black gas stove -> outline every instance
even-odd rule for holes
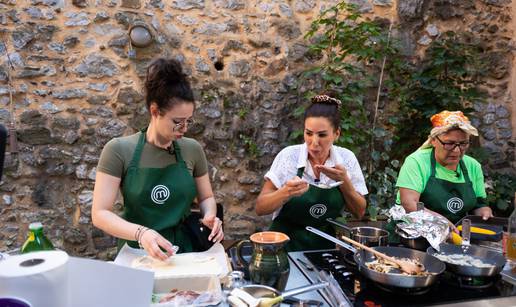
[[[442,275],[439,281],[430,287],[409,289],[405,288],[387,287],[372,281],[362,276],[359,271],[351,253],[347,253],[337,250],[325,250],[323,251],[316,251],[289,253],[291,258],[305,275],[309,279],[313,282],[317,282],[317,272],[324,271],[330,273],[337,282],[348,301],[349,305],[358,306],[422,306],[447,304],[496,298],[507,297],[515,294],[513,285],[501,279],[499,275],[493,278],[474,278],[459,276],[446,272]],[[516,295],[512,301],[516,306]]]

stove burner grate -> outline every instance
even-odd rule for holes
[[[375,286],[380,289],[390,293],[403,295],[412,296],[422,295],[428,293],[432,288],[432,287],[410,288],[395,287],[379,284],[381,283],[376,283]]]
[[[453,286],[465,289],[475,289],[482,290],[491,288],[494,284],[496,280],[492,277],[481,277],[463,276],[448,272],[445,272],[443,278],[446,283]]]

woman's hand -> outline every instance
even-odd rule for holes
[[[222,227],[222,221],[217,217],[213,215],[209,215],[211,216],[204,216],[202,220],[201,221],[205,226],[211,229],[211,232],[208,238],[208,240],[213,241],[211,242],[217,243],[223,240],[224,236],[223,230]]]
[[[145,229],[141,234],[139,243],[151,257],[164,261],[171,256],[175,254],[172,244],[157,232],[151,229]],[[166,253],[162,251],[165,249]]]
[[[484,207],[478,208],[474,210],[474,214],[478,216],[481,216],[483,220],[487,220],[492,217],[494,217],[492,211],[493,210],[489,207],[488,206]]]
[[[315,165],[315,170],[325,174],[328,177],[333,180],[338,182],[341,181],[347,181],[349,178],[346,170],[344,166],[338,164],[334,166],[336,167],[329,167],[322,165]]]
[[[306,192],[308,191],[309,187],[308,183],[297,176],[292,179],[287,181],[285,185],[281,188],[287,193],[289,199],[296,196],[300,196]]]

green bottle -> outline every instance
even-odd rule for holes
[[[37,222],[29,224],[29,232],[28,237],[21,249],[21,253],[27,253],[36,251],[53,250],[55,249],[53,245],[48,238],[44,235],[42,223]]]

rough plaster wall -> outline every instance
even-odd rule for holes
[[[131,134],[148,122],[141,91],[141,77],[148,62],[157,55],[171,56],[181,61],[192,80],[197,100],[196,123],[188,133],[204,145],[210,165],[210,172],[216,197],[225,206],[225,230],[228,238],[242,238],[267,225],[269,218],[257,218],[254,213],[253,202],[260,190],[263,175],[277,152],[286,144],[288,135],[299,123],[292,119],[291,111],[304,102],[297,93],[317,86],[317,81],[297,90],[295,83],[299,73],[317,60],[307,55],[307,44],[302,36],[319,10],[336,2],[331,0],[255,1],[233,0],[73,0],[0,0],[0,123],[9,123],[14,114],[20,152],[7,155],[5,180],[0,185],[0,250],[9,250],[20,246],[24,240],[28,223],[39,220],[45,224],[48,235],[57,246],[73,254],[104,258],[110,257],[114,240],[92,226],[90,214],[95,167],[102,147],[112,137]],[[404,53],[416,57],[433,37],[427,27],[432,24],[440,31],[447,28],[460,29],[470,27],[476,17],[465,12],[479,13],[481,9],[503,10],[506,1],[437,1],[449,14],[438,18],[434,5],[422,0],[391,1],[387,0],[354,0],[368,15],[402,21],[402,27],[396,34],[404,40]],[[504,74],[492,89],[502,93],[491,101],[490,109],[479,109],[479,124],[495,131],[495,137],[488,141],[496,152],[502,152],[502,163],[508,159],[507,139],[498,137],[496,124],[490,119],[507,120],[510,111],[497,113],[498,107],[506,105],[507,86],[499,86],[509,78]],[[152,28],[156,43],[146,48],[136,48],[136,58],[128,59],[129,42],[127,36],[128,27],[139,19]],[[6,81],[8,52],[13,66],[14,111],[9,102],[9,87]],[[490,20],[499,25],[500,33],[508,27],[503,21]],[[467,7],[467,3],[475,2],[478,8]],[[224,67],[220,71],[215,68],[216,61]],[[514,91],[514,64],[511,87]],[[490,24],[486,16],[481,23]]]

